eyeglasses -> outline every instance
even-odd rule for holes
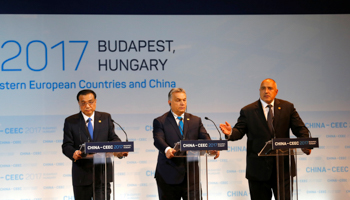
[[[95,102],[95,100],[91,101],[85,102],[80,102],[81,107],[82,106],[86,106],[88,104],[90,106],[92,106]]]

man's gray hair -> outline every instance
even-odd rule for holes
[[[168,100],[171,100],[172,98],[172,94],[175,93],[182,92],[180,93],[185,93],[186,95],[186,91],[182,88],[175,88],[171,89],[168,95]]]

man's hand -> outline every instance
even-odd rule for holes
[[[303,148],[302,147],[302,151],[307,155],[310,155],[311,153],[311,149]]]
[[[83,157],[81,156],[82,152],[80,150],[76,150],[73,155],[74,162],[77,160],[81,159]]]
[[[166,152],[166,157],[169,159],[173,158],[176,151],[175,149],[171,148]]]
[[[113,153],[113,155],[121,159],[122,158],[127,157],[128,156],[128,152],[117,152]]]
[[[213,158],[216,159],[220,156],[220,151],[212,150],[210,151],[209,152],[210,155],[215,155],[213,154],[217,155]]]
[[[225,135],[230,135],[232,131],[232,128],[230,124],[226,121],[225,120],[225,124],[220,124],[220,128]]]

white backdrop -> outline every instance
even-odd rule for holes
[[[216,128],[208,121],[203,120],[206,115],[218,124],[227,121],[233,125],[237,119],[240,108],[258,99],[259,84],[265,78],[274,78],[278,84],[279,92],[277,97],[293,102],[299,113],[314,137],[319,137],[321,147],[313,151],[311,156],[299,156],[298,165],[300,199],[348,199],[350,195],[349,179],[350,151],[350,108],[349,104],[350,50],[350,15],[223,15],[217,16],[123,15],[0,15],[0,92],[1,96],[0,127],[0,199],[56,199],[73,199],[71,180],[71,162],[61,152],[63,122],[66,117],[79,111],[76,95],[79,90],[89,88],[97,92],[97,110],[110,112],[114,120],[121,124],[135,144],[135,152],[130,154],[128,158],[118,161],[120,171],[116,175],[118,179],[118,199],[158,199],[154,175],[157,155],[152,136],[152,122],[154,118],[168,111],[167,94],[171,87],[183,87],[187,91],[188,111],[202,118],[205,126],[213,139],[219,138]],[[209,185],[212,199],[249,199],[249,191],[245,175],[246,137],[239,141],[229,143],[229,151],[221,153],[219,160],[210,161]],[[116,127],[117,134],[124,140],[124,134]]]

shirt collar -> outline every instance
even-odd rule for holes
[[[266,105],[270,105],[268,104],[267,103],[260,99],[260,101],[262,105],[263,108],[266,108],[268,106]],[[272,107],[274,107],[274,103],[275,99],[270,103],[271,106],[272,104]]]
[[[179,120],[176,118],[180,116],[178,116],[171,110],[171,112],[173,115],[176,121],[177,120]],[[183,117],[181,118],[184,119],[184,114],[186,113],[184,113],[179,117]]]
[[[87,122],[89,117],[90,118],[91,118],[93,122],[94,120],[94,116],[95,112],[94,111],[92,115],[91,116],[91,117],[86,116],[83,112],[81,112],[84,118],[84,121]]]

